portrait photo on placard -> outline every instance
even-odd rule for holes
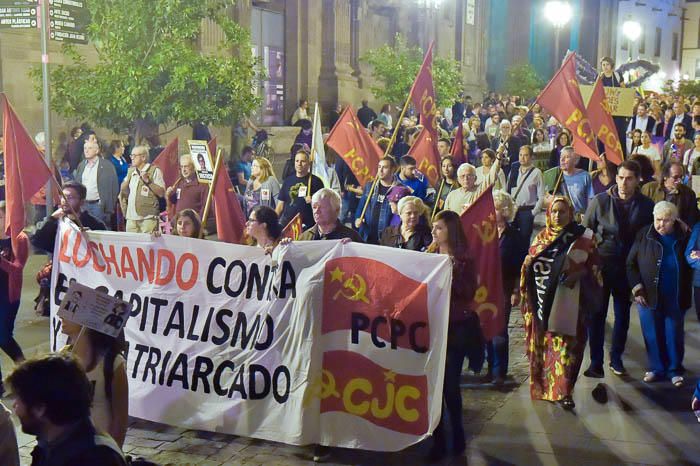
[[[197,177],[198,181],[209,183],[213,178],[213,165],[206,141],[188,141],[190,153]]]

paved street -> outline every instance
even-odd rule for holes
[[[700,372],[700,327],[692,311],[686,317],[686,348],[687,386],[679,390],[672,387],[669,382],[647,385],[640,381],[644,371],[643,343],[637,318],[633,316],[625,362],[632,377],[623,379],[607,373],[604,380],[580,378],[574,397],[578,407],[574,413],[563,412],[557,405],[545,402],[532,402],[529,398],[526,361],[523,357],[523,333],[520,328],[521,322],[514,311],[511,323],[511,370],[514,380],[502,391],[476,384],[476,379],[464,376],[464,418],[469,436],[467,455],[450,463],[477,465],[485,464],[590,465],[644,464],[663,465],[700,464],[699,425],[689,407],[692,386]],[[125,446],[126,453],[135,457],[142,456],[162,464],[233,465],[294,465],[313,464],[308,458],[308,449],[246,438],[189,430],[132,419]],[[26,269],[22,308],[17,323],[16,334],[28,357],[48,349],[48,320],[34,316],[31,304],[37,290],[33,275],[45,259],[40,256],[32,256]],[[397,465],[417,465],[426,463],[423,458],[429,446],[429,441],[401,452],[389,454],[335,449],[328,464]],[[29,454],[34,444],[32,437],[19,433],[23,464],[30,464]],[[594,401],[590,393],[600,381],[605,385],[608,401],[604,404]],[[11,363],[3,353],[1,360],[6,375],[11,367]]]

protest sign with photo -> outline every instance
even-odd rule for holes
[[[448,256],[334,241],[297,242],[276,248],[272,258],[259,248],[165,235],[154,239],[133,233],[81,232],[66,222],[59,225],[52,276],[51,337],[53,349],[60,348],[62,337],[57,311],[72,281],[105,287],[110,294],[133,305],[124,330],[128,348],[129,415],[180,427],[226,433],[300,445],[317,444],[395,452],[425,439],[436,427],[440,418],[447,334],[451,268]]]
[[[205,183],[211,183],[213,177],[214,167],[208,145],[207,141],[193,140],[188,140],[188,145],[198,181]]]
[[[71,283],[60,304],[57,313],[58,317],[64,318],[88,328],[114,337],[118,336],[128,319],[131,308],[129,303],[100,291],[76,282]]]

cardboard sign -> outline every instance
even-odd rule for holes
[[[73,282],[69,287],[58,309],[58,316],[91,329],[111,336],[116,337],[124,327],[131,311],[131,305],[127,302],[123,301],[108,294],[75,282]]]
[[[190,150],[190,154],[197,176],[198,182],[210,184],[213,178],[213,166],[212,159],[207,142],[199,140],[188,140],[188,145]]]
[[[631,88],[611,87],[604,87],[607,101],[610,107],[611,116],[619,116],[630,117],[633,115],[634,99],[636,95],[636,90]],[[593,89],[593,85],[580,85],[580,90],[585,104],[588,105]]]

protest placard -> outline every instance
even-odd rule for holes
[[[72,282],[59,306],[57,315],[61,317],[96,331],[115,337],[120,333],[127,321],[131,307],[129,303],[100,291],[81,284],[77,282]]]
[[[214,171],[213,166],[212,157],[209,151],[207,141],[193,140],[188,140],[188,144],[193,165],[199,182],[211,183]]]

